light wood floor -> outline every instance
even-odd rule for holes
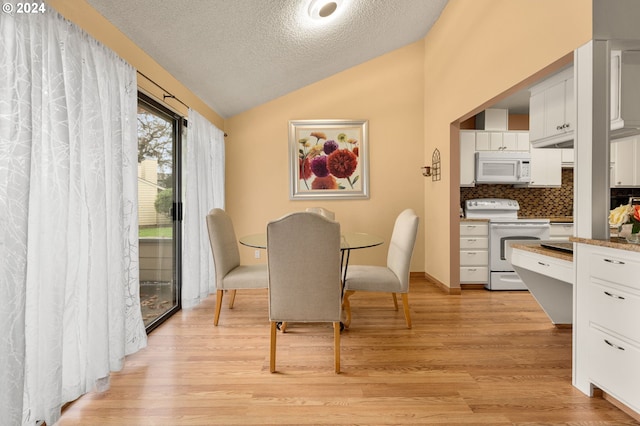
[[[356,293],[352,299],[353,321],[350,329],[342,333],[342,374],[333,373],[332,330],[329,325],[290,324],[286,334],[278,334],[277,374],[269,374],[269,331],[266,290],[238,292],[233,311],[224,306],[218,327],[213,326],[214,295],[195,309],[180,312],[149,335],[149,347],[129,357],[122,372],[112,374],[111,389],[103,394],[90,393],[66,407],[58,426],[81,425],[348,424],[441,424],[494,425],[529,424],[618,425],[639,424],[604,399],[587,397],[571,385],[571,329],[555,329],[528,292],[491,292],[483,290],[464,290],[460,296],[448,296],[427,281],[413,278],[410,296],[413,330],[406,329],[402,309],[395,312],[390,295]]]

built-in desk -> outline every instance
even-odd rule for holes
[[[574,279],[573,264],[573,254],[549,249],[540,246],[548,241],[516,241],[509,243],[505,257],[511,262],[515,270],[536,300],[555,326],[565,326],[573,323],[573,283]],[[556,243],[559,241],[555,240],[547,243]]]

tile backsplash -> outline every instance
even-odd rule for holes
[[[460,197],[462,208],[467,199],[482,198],[504,198],[517,200],[520,206],[519,217],[561,217],[573,215],[573,168],[562,168],[562,185],[558,188],[514,188],[513,185],[477,185],[476,187],[460,188]]]

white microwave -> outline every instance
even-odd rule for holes
[[[530,154],[526,152],[513,151],[509,152],[499,151],[483,151],[475,153],[475,183],[498,184],[516,184],[529,183],[531,179],[530,160]]]

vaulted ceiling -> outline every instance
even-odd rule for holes
[[[424,38],[446,5],[447,0],[332,0],[339,6],[331,16],[318,19],[309,16],[309,0],[86,0],[100,13],[222,117],[227,118],[381,55]]]

